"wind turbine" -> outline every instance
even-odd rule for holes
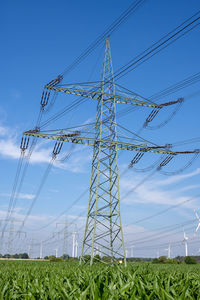
[[[73,231],[72,234],[72,255],[73,259],[75,257],[77,257],[78,247],[77,235],[77,231]]]
[[[73,259],[75,256],[75,244],[76,236],[76,232],[72,232],[72,255]]]
[[[171,257],[171,244],[169,242],[168,248],[164,249],[167,251],[168,251],[168,259],[172,258]]]
[[[43,255],[42,256],[43,250],[43,244],[41,240],[40,249],[40,259],[42,259]]]
[[[75,245],[75,257],[78,257],[78,242],[76,238]]]
[[[55,251],[56,259],[58,256],[58,248],[54,249]]]
[[[184,228],[183,231],[184,237],[183,242],[185,245],[185,256],[188,256],[188,242],[187,244],[188,238],[185,233]]]
[[[198,224],[196,228],[195,233],[196,234],[200,227],[200,219],[199,215],[198,215],[196,210],[194,210],[194,212],[198,221]]]

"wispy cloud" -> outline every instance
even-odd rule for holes
[[[67,162],[63,163],[62,163],[58,161],[55,162],[55,166],[57,166],[58,167],[74,173],[84,173],[88,171],[88,166],[91,160],[91,156],[89,152],[88,154],[88,151],[80,151],[75,153],[74,153]]]
[[[173,176],[161,181],[157,181],[156,185],[159,186],[161,186],[173,184],[184,180],[189,178],[200,174],[200,168],[197,168],[197,169],[189,173],[178,175]]]
[[[0,156],[6,159],[13,159],[15,160],[19,158],[20,154],[19,142],[17,140],[17,136],[16,131],[4,126],[0,126]],[[86,152],[84,146],[82,148],[78,147],[72,153],[69,160],[63,163],[60,162],[59,158],[54,162],[54,166],[58,168],[64,169],[75,173],[86,172],[88,164],[91,159],[89,152]],[[31,164],[49,163],[52,157],[52,152],[53,146],[49,146],[49,142],[43,141],[38,143],[35,148],[31,156],[30,161]]]
[[[0,125],[0,136],[4,136],[8,134],[8,132],[9,132],[7,127],[4,127]]]
[[[36,196],[33,194],[23,193],[19,193],[18,198],[20,199],[24,199],[31,200]],[[12,194],[6,193],[0,193],[0,197],[10,197],[11,195]]]
[[[191,196],[188,194],[186,194],[186,191],[190,191],[196,189],[198,185],[189,185],[179,189],[175,187],[173,188],[168,188],[170,185],[179,181],[180,182],[192,177],[196,176],[200,174],[200,170],[199,168],[194,171],[189,173],[177,176],[172,177],[162,181],[157,181],[156,179],[152,179],[148,181],[143,183],[142,185],[135,189],[133,188],[143,179],[140,177],[137,182],[133,181],[130,177],[123,178],[120,182],[121,191],[122,197],[122,202],[130,205],[136,203],[151,203],[165,205],[174,205],[181,202],[186,200]],[[123,194],[126,195],[127,191],[131,191],[133,189],[134,193],[127,194],[127,198],[123,199]],[[191,204],[186,204],[189,205]]]

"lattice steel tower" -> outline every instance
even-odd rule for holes
[[[110,149],[109,144],[106,140],[117,141],[116,130],[116,124],[115,89],[111,56],[109,41],[107,37],[101,80],[101,88],[102,96],[98,99],[97,107],[95,133],[95,139],[105,140],[104,142],[96,143],[93,149],[93,153],[91,174],[89,194],[89,201],[87,218],[83,243],[82,248],[81,258],[90,251],[91,257],[91,264],[93,263],[94,251],[101,247],[101,251],[103,255],[108,256],[112,259],[123,256],[125,259],[125,253],[123,235],[121,222],[120,209],[119,180],[117,149],[117,145]]]
[[[97,107],[95,131],[74,131],[67,129],[49,131],[41,132],[38,128],[24,132],[25,135],[57,140],[54,149],[61,148],[61,142],[67,142],[91,146],[93,147],[93,153],[89,195],[88,211],[83,242],[80,262],[84,261],[85,255],[87,254],[91,255],[90,264],[93,264],[95,254],[101,249],[101,255],[110,257],[110,261],[113,262],[119,258],[123,258],[126,265],[126,259],[121,221],[120,210],[119,177],[117,151],[121,150],[138,151],[132,163],[138,162],[145,152],[168,154],[169,156],[164,159],[160,166],[161,167],[168,163],[173,155],[178,153],[169,150],[167,146],[158,146],[143,139],[137,136],[131,138],[134,143],[130,142],[130,139],[118,140],[116,127],[120,125],[116,123],[116,103],[150,107],[154,109],[145,122],[150,122],[162,107],[180,102],[180,100],[162,104],[157,104],[136,94],[132,94],[127,96],[119,91],[116,93],[115,89],[109,41],[107,37],[101,80],[97,86],[88,86],[88,84],[66,85],[60,85],[62,79],[60,76],[46,85],[44,95],[49,96],[49,90],[70,94],[97,100]]]

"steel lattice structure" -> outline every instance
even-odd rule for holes
[[[89,194],[88,212],[87,217],[80,261],[83,262],[86,254],[90,254],[90,264],[93,264],[95,254],[101,249],[101,254],[110,257],[110,261],[113,262],[117,259],[123,258],[126,265],[126,259],[123,235],[120,210],[119,175],[117,151],[122,150],[137,151],[142,153],[149,152],[176,155],[176,153],[164,147],[156,146],[150,143],[135,139],[133,145],[130,140],[124,141],[118,140],[117,132],[116,111],[116,103],[121,103],[133,105],[146,106],[158,110],[170,103],[159,105],[139,96],[127,97],[122,94],[116,94],[115,89],[109,41],[107,37],[101,80],[98,85],[89,89],[82,89],[78,86],[69,86],[59,85],[59,81],[56,80],[45,86],[46,90],[50,90],[72,94],[97,100],[96,124],[93,133],[90,131],[82,133],[81,131],[71,131],[67,129],[42,132],[37,129],[26,131],[24,135],[32,136],[50,139],[60,142],[67,142],[93,146],[93,153]],[[176,103],[175,100],[172,104]]]

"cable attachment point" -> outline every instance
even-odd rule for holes
[[[144,153],[138,152],[135,156],[131,161],[128,167],[128,168],[132,168],[134,164],[138,163],[141,158],[143,157]]]
[[[172,148],[172,144],[167,144],[163,147],[167,149],[168,149]]]
[[[168,102],[161,104],[162,107],[167,106],[173,105],[179,103],[183,103],[184,102],[184,98],[178,98],[177,100]]]
[[[63,142],[56,142],[54,146],[54,148],[52,153],[52,157],[55,158],[60,152],[62,148],[63,144]]]
[[[199,154],[200,153],[200,149],[196,149],[192,152],[197,153]]]
[[[28,148],[29,140],[30,138],[26,136],[24,136],[26,137],[22,136],[20,147],[21,151],[23,152]]]
[[[58,84],[63,80],[63,76],[62,75],[58,75],[57,78],[49,82],[46,86],[54,86]]]
[[[160,109],[161,108],[155,108],[157,109],[153,109],[149,115],[146,119],[146,120],[143,126],[144,128],[147,127],[148,123],[150,123],[155,117],[158,113]]]
[[[42,110],[44,109],[44,108],[48,103],[50,95],[50,91],[46,91],[44,90],[42,94],[41,101],[40,102]]]
[[[158,171],[161,170],[162,167],[165,166],[172,160],[173,156],[172,155],[168,155],[160,164],[157,168]]]

